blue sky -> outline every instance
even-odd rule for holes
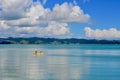
[[[88,26],[94,29],[104,29],[115,28],[119,30],[120,30],[120,22],[119,24],[120,18],[120,9],[119,11],[120,4],[119,6],[120,0],[90,0],[89,2],[83,3],[78,2],[78,0],[77,1],[78,5],[83,9],[85,13],[88,13],[91,17],[92,24],[88,24],[84,25],[80,24],[77,26],[82,26],[78,28],[82,28],[79,30],[84,31],[81,29],[84,29],[84,27]],[[81,34],[85,34],[83,33],[85,32],[81,32]],[[77,32],[76,30],[78,29],[74,30]],[[84,36],[86,35],[82,35]]]
[[[92,24],[91,22],[91,24],[85,23],[87,24],[83,23],[71,23],[70,26],[73,33],[75,33],[75,35],[79,36],[80,34],[83,38],[85,36],[84,29],[84,27],[89,26],[94,29],[108,29],[112,27],[113,28],[119,29],[120,31],[120,9],[119,11],[120,5],[120,0],[87,0],[89,1],[85,0],[87,1],[85,3],[84,0],[76,0],[77,4],[83,9],[85,13],[88,13],[91,17]],[[55,4],[56,3],[60,3],[60,4],[64,2],[64,1],[68,2],[72,2],[74,0],[54,0],[53,4],[54,3]],[[45,7],[52,6],[54,5],[48,3],[50,3],[49,1]]]
[[[86,24],[84,23],[70,23],[70,27],[72,32],[73,32],[75,36],[79,36],[80,35],[82,37],[86,36],[85,35],[84,28],[87,26],[89,26],[94,29],[106,29],[113,28],[120,29],[119,25],[120,26],[119,20],[120,22],[120,9],[119,11],[120,4],[119,6],[120,1],[118,0],[76,0],[77,5],[81,7],[84,11],[84,12],[89,14],[91,17],[92,24],[91,22],[91,24],[87,23]],[[54,6],[54,4],[58,3],[61,4],[65,2],[73,2],[73,0],[51,0],[53,1],[48,0],[48,1],[45,6],[46,7],[50,7],[50,8]]]
[[[119,6],[120,0],[38,0],[40,1],[36,0],[20,0],[22,1],[14,0],[8,0],[10,1],[5,0],[1,0],[0,5],[2,9],[2,10],[0,14],[0,26],[2,26],[0,29],[0,37],[42,37],[61,38],[86,38],[105,39],[120,39],[120,22],[119,24],[120,18],[120,13]],[[24,4],[21,3],[25,2],[24,3]]]

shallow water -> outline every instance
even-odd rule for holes
[[[81,45],[75,44],[77,45],[0,45],[0,80],[120,80],[120,45],[94,45],[96,44],[88,45]],[[35,50],[44,52],[44,55],[42,56],[33,56],[33,53]]]

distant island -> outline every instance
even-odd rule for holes
[[[67,39],[63,39],[49,38],[40,38],[36,37],[26,38],[14,38],[11,37],[7,38],[0,38],[0,44],[120,44],[120,40],[103,40],[89,39],[79,39],[73,38]]]

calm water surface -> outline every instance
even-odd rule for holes
[[[120,45],[79,45],[75,44],[77,45],[0,45],[0,80],[120,80]],[[44,52],[44,55],[42,56],[33,56],[33,53],[35,50]]]

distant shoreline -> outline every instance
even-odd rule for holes
[[[15,38],[9,37],[11,38],[0,38],[0,44],[120,44],[120,40],[104,40],[90,39],[75,39],[77,38],[64,39],[50,38],[40,38],[36,37],[26,38]]]

